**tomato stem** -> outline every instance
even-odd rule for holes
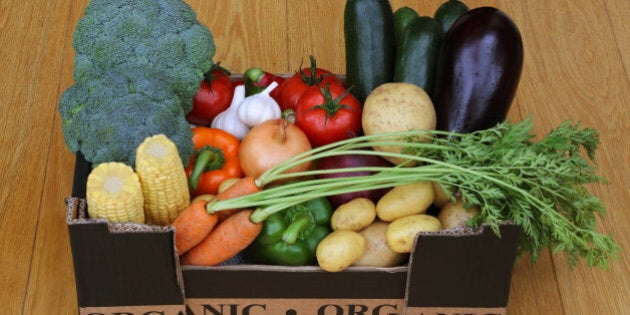
[[[221,66],[220,67],[220,62],[216,62],[218,63],[213,64],[209,70],[204,74],[204,79],[209,86],[212,81],[222,75],[230,76],[231,72],[227,69]],[[214,73],[218,70],[222,73],[220,74]]]
[[[329,84],[325,82],[325,87],[320,87],[320,90],[324,98],[324,103],[322,104],[311,107],[308,111],[312,111],[317,109],[321,109],[325,111],[324,125],[326,125],[329,118],[331,119],[335,117],[336,114],[339,110],[344,109],[351,111],[355,111],[355,109],[345,104],[341,104],[341,102],[346,95],[350,92],[346,90],[340,95],[336,98],[333,99]]]

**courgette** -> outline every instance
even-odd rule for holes
[[[393,80],[394,65],[396,56],[396,46],[394,36],[393,10],[388,0],[347,0],[344,11],[344,29],[346,60],[346,80],[351,92],[362,104],[370,92],[376,87],[382,84]]]
[[[419,14],[412,8],[404,6],[405,7],[401,7],[394,12],[394,33],[396,44],[398,45],[401,36],[403,31],[410,21],[419,16]]]
[[[413,18],[403,32],[399,43],[397,47],[397,56],[395,65],[394,82],[406,82],[416,84],[422,88],[431,96],[433,95],[437,61],[443,35],[440,25],[432,18],[425,16]]]
[[[453,23],[458,18],[470,9],[462,2],[457,0],[448,0],[441,5],[436,11],[434,15],[434,18],[438,23],[441,27],[443,32],[446,33]]]

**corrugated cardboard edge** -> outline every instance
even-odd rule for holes
[[[112,223],[105,219],[94,219],[88,218],[87,211],[87,204],[85,198],[70,197],[65,198],[66,208],[66,219],[68,226],[72,225],[93,224],[98,223],[107,225],[109,233],[115,234],[118,233],[144,233],[148,232],[155,233],[168,233],[173,232],[172,242],[175,244],[175,228],[172,226],[160,226],[135,223]],[[185,289],[181,266],[178,253],[174,245],[173,248],[175,266],[177,283],[181,291],[181,295],[185,297]]]

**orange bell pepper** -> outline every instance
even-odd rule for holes
[[[196,196],[204,194],[217,194],[219,186],[225,179],[242,177],[243,173],[240,165],[239,154],[240,141],[234,136],[227,132],[220,129],[201,126],[197,126],[192,129],[193,136],[192,139],[195,150],[189,161],[186,171],[188,177],[189,187],[192,195]]]

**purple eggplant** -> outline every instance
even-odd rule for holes
[[[523,44],[519,30],[510,17],[498,9],[490,7],[479,7],[471,10],[459,17],[444,36],[438,61],[434,97],[437,119],[437,129],[465,133],[489,128],[505,120],[516,92],[521,73],[523,61]]]
[[[371,155],[349,154],[351,155],[332,156],[323,158],[319,161],[318,168],[321,169],[333,169],[357,167],[370,166],[381,166],[386,167],[392,165],[381,157]],[[370,190],[349,193],[345,193],[327,197],[333,208],[335,208],[356,198],[362,197],[367,198],[376,203],[386,192],[390,190],[388,187],[384,189]],[[374,172],[343,172],[339,173],[318,175],[317,178],[334,178],[371,175]]]

